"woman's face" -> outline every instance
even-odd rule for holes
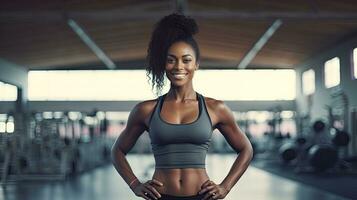
[[[167,77],[173,85],[177,86],[181,86],[191,82],[195,71],[200,66],[196,62],[195,52],[191,46],[184,42],[180,41],[172,44],[168,50],[165,69]]]

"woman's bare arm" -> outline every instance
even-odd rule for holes
[[[137,140],[140,136],[145,130],[144,116],[145,116],[142,103],[138,103],[132,110],[129,115],[126,127],[121,133],[113,145],[111,151],[111,156],[112,162],[117,171],[124,180],[128,185],[137,178],[133,172],[125,156],[131,149],[135,144]]]
[[[253,155],[253,150],[250,142],[245,134],[240,129],[236,123],[232,112],[229,107],[225,105],[223,101],[218,101],[217,106],[217,113],[219,121],[216,126],[217,128],[223,135],[232,148],[239,154],[232,166],[228,174],[225,178],[220,185],[224,187],[229,191],[233,187],[243,174],[248,167]]]

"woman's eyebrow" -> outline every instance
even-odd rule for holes
[[[192,56],[190,54],[186,54],[181,57]],[[172,54],[168,54],[168,56],[175,57],[176,59],[176,56]]]

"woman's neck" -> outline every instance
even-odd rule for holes
[[[179,90],[171,88],[168,92],[166,96],[166,100],[167,98],[167,97],[172,100],[177,101],[181,101],[183,102],[187,100],[196,100],[197,96],[196,97],[196,93],[193,88],[184,90]]]

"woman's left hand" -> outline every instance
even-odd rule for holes
[[[218,185],[213,182],[214,181],[208,180],[206,182],[202,184],[201,189],[199,192],[199,194],[201,194],[206,193],[206,194],[202,200],[208,200],[223,199],[225,198],[229,191],[221,185],[220,184]]]

